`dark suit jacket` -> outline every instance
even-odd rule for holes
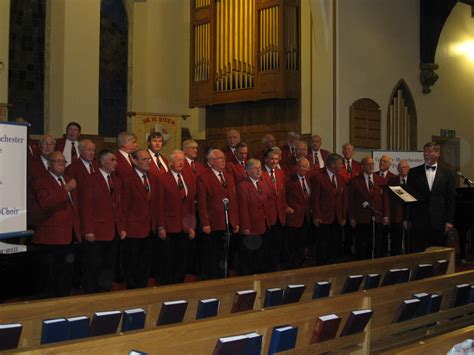
[[[348,198],[347,187],[342,176],[339,174],[336,175],[337,188],[334,188],[325,167],[311,178],[311,203],[313,218],[317,218],[321,219],[323,224],[331,224],[336,220],[340,223],[346,218],[348,205]]]
[[[62,245],[67,245],[72,242],[73,230],[79,241],[81,236],[79,210],[79,204],[77,196],[77,190],[70,191],[70,196],[63,186],[62,188],[51,174],[47,173],[45,175],[34,182],[34,188],[36,192],[36,197],[41,213],[40,219],[38,220],[35,233],[33,237],[33,243],[39,244]],[[64,175],[64,179],[66,183],[72,179]],[[70,201],[71,196],[72,202]]]
[[[296,227],[298,228],[302,226],[304,222],[306,214],[310,211],[310,198],[305,199],[301,184],[299,179],[296,173],[287,180],[286,187],[286,201],[288,206],[294,210],[294,214],[286,214],[286,225],[292,227]],[[307,181],[308,186],[310,186],[310,181]]]
[[[199,219],[202,226],[210,226],[212,231],[225,231],[225,221],[223,199],[228,197],[229,201],[229,221],[232,226],[239,225],[238,206],[235,183],[232,175],[225,171],[223,173],[228,186],[225,189],[216,176],[210,168],[206,168],[205,172],[198,176],[198,182],[197,195]]]
[[[287,204],[286,201],[286,192],[285,175],[281,169],[275,169],[274,172],[276,182],[274,185],[270,175],[264,166],[262,176],[263,180],[269,185],[271,191],[274,196],[274,202],[271,207],[270,216],[270,221],[272,225],[276,223],[278,218],[281,225],[285,225]]]
[[[183,232],[187,233],[189,229],[196,229],[195,209],[196,187],[196,178],[188,174],[183,172],[182,177],[183,181],[187,187],[188,193],[185,199],[182,200],[178,186],[172,172],[170,171],[160,175],[158,179],[157,208],[152,212],[156,214],[156,226],[165,228],[167,233],[178,233]]]
[[[148,174],[148,179],[151,189],[151,200],[148,199],[147,193],[144,187],[142,179],[134,170],[122,181],[123,199],[122,208],[125,221],[125,229],[127,233],[127,238],[142,238],[146,237],[150,234],[151,228],[154,224],[154,220],[152,217],[151,210],[155,211],[156,205],[157,184],[156,177]]]
[[[65,171],[65,174],[75,179],[79,186],[83,181],[88,178],[90,174],[88,169],[84,164],[80,158],[73,162],[68,166],[67,167]],[[92,163],[95,171],[97,172],[99,168],[97,162],[94,160]]]
[[[122,207],[121,206],[122,189],[120,179],[111,174],[114,189],[111,195],[109,187],[101,172],[97,170],[81,182],[78,190],[79,194],[79,200],[81,208],[80,212],[81,220],[81,228],[83,234],[94,233],[95,240],[100,241],[109,241],[113,240],[116,234],[125,230],[125,226]]]
[[[419,201],[410,205],[410,219],[412,226],[422,228],[430,223],[433,229],[443,230],[445,223],[453,223],[454,219],[456,190],[454,176],[451,171],[438,165],[431,192],[429,189],[427,178],[426,179],[425,164],[410,169],[408,176],[407,187],[409,191]]]
[[[364,202],[368,202],[377,209],[376,218],[377,223],[381,223],[383,217],[389,217],[389,204],[387,195],[384,190],[383,183],[383,179],[379,176],[373,174],[374,182],[373,195],[370,194],[365,181],[364,175],[360,174],[352,179],[349,185],[349,194],[348,215],[349,219],[355,219],[358,224],[367,224],[371,222],[371,210],[362,206]]]
[[[240,183],[237,188],[237,192],[239,207],[240,232],[243,233],[244,230],[249,230],[251,234],[258,234],[262,235],[272,225],[269,219],[270,215],[270,205],[274,199],[270,186],[262,180],[259,183],[262,192],[259,192],[249,177]]]

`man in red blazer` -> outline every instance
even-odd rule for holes
[[[209,168],[198,177],[197,197],[199,218],[202,226],[203,234],[202,249],[205,253],[202,257],[204,277],[216,278],[225,276],[223,267],[226,254],[226,241],[225,234],[226,228],[224,208],[224,199],[229,199],[228,206],[230,233],[238,233],[239,227],[238,207],[237,200],[235,183],[232,175],[227,172],[225,168],[226,164],[226,159],[224,154],[221,150],[215,149],[209,152],[207,157]]]
[[[63,153],[56,151],[48,155],[48,173],[34,181],[34,188],[36,192],[36,198],[42,213],[32,240],[35,245],[42,250],[40,260],[40,280],[42,292],[41,296],[52,297],[59,297],[69,295],[72,283],[74,256],[73,241],[80,241],[80,230],[79,207],[77,196],[75,180],[64,175],[66,162]]]
[[[383,181],[381,177],[374,174],[374,160],[368,156],[361,161],[363,172],[351,180],[349,187],[349,201],[348,214],[350,223],[355,230],[355,239],[356,257],[360,260],[370,258],[372,249],[374,247],[376,257],[380,256],[382,244],[380,230],[381,225],[389,225],[389,214],[390,216],[388,197],[384,190]],[[372,226],[371,221],[373,212],[376,218],[376,225],[375,246],[372,245]]]
[[[284,246],[286,254],[286,262],[289,268],[299,268],[303,266],[305,255],[305,245],[309,235],[311,225],[310,216],[310,200],[311,192],[310,181],[307,180],[307,175],[310,170],[310,166],[309,161],[305,158],[301,158],[297,164],[297,172],[292,175],[286,182],[286,202],[288,206],[286,210],[286,223],[284,237]]]
[[[118,135],[117,143],[119,148],[116,154],[117,162],[117,166],[115,172],[117,176],[123,181],[126,177],[134,171],[133,160],[131,156],[132,153],[137,150],[138,145],[137,138],[135,134],[130,132],[124,131]]]
[[[379,170],[374,174],[378,175],[383,178],[384,184],[385,185],[387,185],[388,180],[396,176],[396,175],[391,172],[390,171],[391,165],[392,167],[393,158],[388,155],[382,155],[379,162]]]
[[[175,150],[170,154],[170,171],[159,176],[158,180],[157,207],[154,211],[156,214],[156,224],[159,238],[163,241],[161,255],[162,271],[160,279],[160,284],[166,284],[183,283],[187,264],[188,241],[194,239],[195,235],[196,222],[195,213],[196,179],[191,174],[184,172],[185,160],[185,155],[183,151]]]
[[[239,211],[240,231],[243,236],[240,248],[239,269],[241,275],[248,275],[256,273],[260,273],[264,271],[264,261],[265,251],[271,241],[269,238],[269,234],[272,223],[271,218],[271,204],[274,204],[275,196],[270,185],[265,182],[262,178],[262,172],[260,160],[255,159],[250,159],[246,166],[248,177],[239,184],[237,188],[237,192],[239,207]],[[257,238],[261,238],[261,244],[259,241],[256,246],[252,246]]]
[[[99,168],[83,181],[79,187],[79,193],[81,224],[81,229],[84,237],[82,252],[83,288],[85,293],[90,293],[110,291],[114,277],[114,272],[118,250],[118,241],[126,237],[121,197],[122,192],[121,181],[114,174],[117,163],[115,155],[111,151],[103,150],[98,155]]]
[[[352,158],[355,152],[353,145],[349,143],[345,143],[342,147],[342,153],[344,158],[343,165],[341,170],[341,174],[344,178],[345,182],[348,183],[353,177],[357,176],[362,173],[362,167],[360,163]]]
[[[122,207],[125,220],[125,229],[128,236],[124,239],[123,250],[123,260],[125,271],[125,278],[128,289],[146,287],[150,273],[152,258],[152,226],[154,225],[151,211],[155,209],[154,203],[156,202],[157,184],[156,177],[147,173],[149,169],[151,158],[146,150],[141,149],[132,153],[132,158],[134,166],[134,170],[123,180],[122,186],[123,190]]]
[[[192,173],[196,177],[203,173],[207,169],[205,165],[198,161],[197,162],[198,155],[198,151],[199,147],[197,141],[191,140],[185,140],[182,144],[182,148],[185,154],[185,166],[184,170]]]
[[[402,246],[403,234],[406,229],[406,224],[402,223],[407,219],[404,203],[392,192],[387,190],[389,198],[390,210],[390,255],[400,255],[402,250]],[[409,164],[407,160],[400,160],[397,169],[400,175],[391,177],[387,182],[387,186],[401,186],[405,188],[408,181],[408,175],[410,168]]]
[[[282,168],[287,178],[291,177],[297,170],[297,163],[300,159],[305,158],[307,159],[308,153],[308,144],[304,141],[296,141],[294,147],[295,156],[286,160],[286,164],[282,163]],[[310,168],[312,167],[310,161]],[[310,180],[309,176],[307,180]]]
[[[67,166],[71,164],[76,160],[79,159],[78,145],[81,133],[81,125],[77,122],[69,122],[67,125],[65,138],[58,139],[56,146],[56,150],[63,152],[64,155],[67,162]]]
[[[96,146],[90,139],[84,139],[79,142],[78,147],[80,153],[80,157],[67,167],[65,171],[66,175],[70,176],[76,180],[79,186],[81,185],[84,180],[88,178],[88,176],[98,170],[98,165],[95,159],[95,154]]]
[[[266,133],[262,138],[262,145],[263,147],[261,151],[257,154],[256,158],[260,160],[262,165],[263,167],[265,163],[264,158],[265,152],[269,149],[276,147],[276,141],[275,136],[269,133]]]
[[[39,157],[29,160],[27,186],[27,201],[28,205],[27,214],[28,227],[34,228],[41,219],[41,209],[36,199],[36,193],[34,189],[34,181],[48,173],[49,166],[48,155],[55,151],[55,140],[51,135],[47,134],[47,135],[42,136],[38,143],[40,151]]]
[[[316,171],[325,166],[325,161],[329,153],[329,151],[322,149],[321,150],[322,141],[321,137],[318,135],[313,135],[311,138],[311,147],[310,151],[308,155],[308,159],[310,160],[310,164],[312,165],[312,169],[316,170]]]
[[[290,160],[294,157],[295,157],[296,142],[300,140],[300,135],[297,133],[293,131],[289,131],[287,135],[287,144],[284,145],[280,147],[280,148],[282,152],[281,160],[280,164],[283,166],[287,164],[289,160]]]
[[[168,161],[161,153],[162,148],[164,143],[163,135],[159,132],[151,132],[147,138],[148,146],[148,152],[151,158],[150,168],[148,173],[157,177],[162,174],[168,173],[169,169],[169,165]]]
[[[274,196],[273,202],[270,205],[270,219],[271,227],[268,236],[269,241],[265,250],[265,271],[276,271],[280,268],[283,232],[283,226],[285,225],[286,209],[287,208],[286,199],[285,177],[282,170],[277,168],[279,161],[279,154],[274,150],[270,148],[265,151],[264,158],[265,164],[263,168],[262,179],[269,185]]]
[[[236,145],[235,154],[235,161],[226,164],[226,169],[233,175],[236,185],[247,178],[247,173],[245,167],[247,162],[248,150],[248,145],[244,142],[240,142]]]
[[[342,230],[346,222],[347,210],[348,202],[347,187],[342,177],[339,173],[342,163],[342,156],[331,152],[326,159],[326,167],[313,176],[311,183],[311,202],[313,221],[318,230],[316,249],[317,258],[321,264],[326,264],[333,263],[337,258],[341,256],[342,240]]]
[[[228,144],[222,151],[226,157],[226,161],[229,162],[236,163],[237,161],[235,157],[235,152],[237,144],[241,142],[240,132],[234,129],[232,129],[227,132],[227,140]]]

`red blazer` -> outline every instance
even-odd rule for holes
[[[36,192],[36,199],[41,211],[41,215],[36,225],[36,230],[32,240],[35,244],[64,245],[69,245],[73,240],[73,229],[77,239],[80,240],[81,236],[79,210],[79,204],[77,196],[77,190],[70,191],[70,194],[62,187],[59,184],[51,174],[47,173],[42,177],[38,179],[34,182],[34,188]],[[63,176],[66,183],[72,179],[67,176]],[[71,196],[72,202],[70,201]]]
[[[66,167],[65,174],[73,178],[77,181],[78,185],[82,184],[83,181],[88,178],[90,174],[88,169],[84,164],[80,158],[79,158]],[[96,173],[99,169],[98,163],[94,160],[92,164]]]
[[[281,225],[285,225],[287,204],[286,201],[286,196],[285,175],[281,169],[274,169],[276,183],[274,186],[270,175],[264,166],[262,177],[264,181],[268,184],[273,195],[275,200],[271,207],[270,221],[272,225],[276,223],[277,219],[279,220]]]
[[[283,166],[288,163],[288,161],[295,157],[291,154],[291,152],[290,148],[288,144],[286,144],[282,146],[281,145],[280,149],[282,153],[281,156],[281,163],[280,161],[281,166]]]
[[[349,187],[349,202],[348,215],[349,219],[355,219],[357,223],[362,224],[370,223],[372,214],[370,208],[363,208],[362,204],[365,202],[369,202],[377,210],[376,217],[377,224],[382,222],[382,217],[389,217],[389,204],[387,195],[384,190],[383,183],[383,179],[379,176],[373,174],[374,180],[374,189],[373,196],[370,195],[363,174],[361,174],[351,180]]]
[[[223,198],[229,198],[229,223],[233,226],[239,225],[238,206],[236,192],[236,188],[233,176],[226,171],[222,172],[227,183],[227,188],[223,187],[218,178],[209,167],[198,177],[197,198],[199,219],[202,226],[210,226],[212,231],[225,231],[225,220]]]
[[[379,175],[380,173],[380,171],[378,171],[373,174],[380,176],[382,178],[384,186],[385,185],[387,185],[389,179],[398,176],[389,171],[387,173],[383,178]]]
[[[197,177],[207,170],[206,165],[205,165],[201,163],[196,160],[194,160],[195,171],[193,171],[193,170],[187,159],[185,159],[185,166],[184,171],[190,176],[194,176],[197,180]]]
[[[115,235],[125,230],[124,218],[121,203],[122,188],[120,179],[111,174],[114,189],[111,195],[109,187],[101,172],[97,170],[86,178],[79,187],[79,200],[81,208],[80,212],[81,222],[81,227],[83,235],[90,233],[94,233],[95,240],[100,241],[110,241],[114,239]]]
[[[226,162],[229,163],[238,163],[237,158],[236,160],[235,154],[234,154],[229,146],[227,146],[222,149],[222,150],[226,158]]]
[[[403,202],[392,192],[387,188],[386,191],[389,198],[390,214],[390,223],[400,223],[406,219],[406,210]],[[387,186],[400,186],[400,179],[398,175],[393,175],[387,182]]]
[[[131,173],[134,172],[134,169],[122,154],[118,151],[115,153],[117,161],[117,164],[115,172],[116,176],[120,178],[123,182],[126,177]]]
[[[310,162],[311,167],[312,165],[312,169],[316,169],[316,170],[320,169],[320,164],[319,162],[315,164],[313,161],[313,151],[310,147],[309,149],[308,154],[308,159]],[[320,149],[320,152],[324,161],[324,164],[326,160],[326,159],[330,152],[326,150],[322,149]],[[325,166],[325,164],[323,165]]]
[[[274,195],[270,189],[270,186],[262,180],[259,183],[263,192],[259,192],[251,180],[248,178],[240,183],[237,188],[237,192],[239,207],[240,232],[243,233],[244,230],[249,230],[251,234],[264,234],[267,229],[271,227],[270,216],[270,205]]]
[[[347,160],[343,159],[343,164],[340,170],[340,173],[343,177],[346,184],[348,184],[352,178],[361,174],[362,174],[362,167],[361,163],[352,159],[351,164],[352,172],[349,174],[346,169],[346,161]]]
[[[32,226],[36,226],[44,217],[44,213],[40,207],[36,199],[36,193],[34,185],[34,182],[40,178],[45,176],[48,172],[41,160],[41,158],[34,158],[29,161],[28,171],[27,190],[27,217],[28,225]]]
[[[348,198],[347,187],[342,176],[339,174],[336,175],[337,190],[333,185],[325,167],[311,178],[311,204],[313,219],[317,218],[321,219],[323,224],[332,224],[336,219],[339,223],[346,219],[348,203]]]
[[[63,152],[65,147],[66,139],[63,137],[61,138],[56,139],[55,150],[58,151]],[[76,145],[76,147],[78,153],[78,148]]]
[[[153,175],[157,177],[163,174],[167,173],[167,172],[163,167],[160,171],[158,168],[158,166],[155,162],[153,158],[152,159],[150,162],[150,169],[148,170],[148,174]],[[160,155],[162,159],[169,171],[169,163],[167,159],[162,155]]]
[[[165,174],[161,174],[158,179],[158,188],[156,197],[157,201],[157,208],[152,212],[156,213],[156,228],[164,227],[167,233],[178,233],[183,232],[187,233],[191,229],[196,229],[195,207],[196,189],[196,178],[184,172],[181,176],[188,191],[186,198],[182,200],[179,189],[172,171],[170,171]]]
[[[226,170],[233,175],[236,185],[237,185],[242,181],[246,179],[247,179],[247,173],[245,169],[241,164],[237,162],[238,163],[227,163],[226,166]]]
[[[298,228],[302,226],[304,222],[306,214],[310,211],[310,198],[308,199],[305,198],[299,178],[297,174],[293,174],[287,181],[286,186],[286,201],[287,205],[293,209],[295,213],[286,215],[286,225],[292,227]],[[310,185],[310,181],[307,181],[309,187]],[[307,179],[306,175],[304,179]]]
[[[157,181],[155,176],[147,174],[149,183],[151,190],[151,200],[149,200],[141,177],[139,177],[135,170],[122,181],[122,209],[125,221],[125,230],[127,233],[127,238],[145,238],[150,234],[151,228],[154,224],[152,217],[151,210],[155,210],[156,197],[157,191]]]

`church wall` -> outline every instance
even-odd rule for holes
[[[9,50],[8,52],[9,44],[9,34],[10,4],[10,0],[4,0],[0,2],[0,62],[3,62],[3,69],[0,63],[0,103],[8,103],[8,72]]]

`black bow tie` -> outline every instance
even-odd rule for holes
[[[425,165],[426,170],[430,170],[430,169],[434,171],[436,170],[436,166],[433,166]]]

